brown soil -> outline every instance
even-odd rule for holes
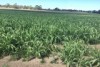
[[[90,45],[90,47],[98,49],[100,49],[100,44],[95,44],[97,45]]]
[[[37,59],[37,58],[30,61],[25,61],[23,62],[22,60],[14,61],[9,61],[10,57],[11,56],[8,56],[0,60],[0,67],[66,67],[66,65],[65,65],[60,61],[58,61],[57,65],[55,62],[54,64],[50,63],[53,58],[52,57],[48,58],[45,58],[46,63],[41,63],[41,61],[40,63],[41,59]]]

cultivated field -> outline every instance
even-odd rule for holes
[[[23,65],[25,65],[25,63],[21,61],[19,61],[20,59],[24,61],[28,61],[32,63],[36,63],[34,61],[32,62],[30,61],[35,60],[38,58],[41,59],[39,64],[43,63],[47,64],[45,63],[50,60],[45,60],[47,58],[54,58],[49,62],[52,63],[56,63],[54,64],[55,66],[58,62],[58,66],[56,67],[59,67],[59,63],[61,65],[67,65],[67,67],[100,67],[100,54],[99,45],[95,47],[93,44],[99,44],[100,42],[100,15],[98,14],[86,13],[82,13],[60,12],[53,12],[33,11],[35,12],[29,11],[11,10],[0,10],[0,57],[10,56],[11,58],[10,60],[11,62],[6,65],[6,63],[0,62],[2,64],[1,67],[7,67],[11,65],[13,66],[10,67],[14,67],[13,65],[14,65],[12,61],[11,60],[18,60],[18,61],[23,63]],[[54,67],[53,66],[49,64],[46,67]],[[37,67],[44,67],[40,65],[40,66]],[[35,67],[34,64],[32,65]],[[2,58],[1,61],[3,60]],[[24,67],[26,66],[22,66]],[[26,67],[28,67],[27,65]],[[29,67],[31,67],[30,65]],[[90,46],[91,45],[93,46]]]

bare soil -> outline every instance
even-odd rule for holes
[[[17,61],[9,61],[10,57],[11,56],[8,56],[0,60],[0,67],[66,67],[66,65],[64,65],[59,59],[58,63],[52,63],[54,64],[50,63],[53,58],[52,57],[48,58],[45,58],[45,61],[47,62],[43,63],[39,62],[41,61],[41,59],[37,59],[37,58],[30,61],[22,61],[22,59]]]
[[[100,49],[100,44],[96,44],[94,45],[90,45],[90,47],[98,49]]]

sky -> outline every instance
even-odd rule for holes
[[[57,7],[61,9],[72,9],[85,10],[99,10],[100,8],[100,0],[0,0],[0,4],[4,4],[8,3],[12,4],[17,3],[19,5],[32,5],[33,6],[38,5],[42,5],[43,8],[48,8],[55,9],[53,8]]]

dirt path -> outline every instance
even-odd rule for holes
[[[8,56],[0,60],[0,67],[66,67],[66,65],[62,64],[61,61],[57,64],[51,64],[50,62],[52,58],[47,58],[45,59],[46,61],[47,62],[42,64],[40,61],[42,60],[35,58],[37,59],[34,59],[30,61],[23,62],[22,60],[14,61],[9,61],[10,57],[11,56]]]

